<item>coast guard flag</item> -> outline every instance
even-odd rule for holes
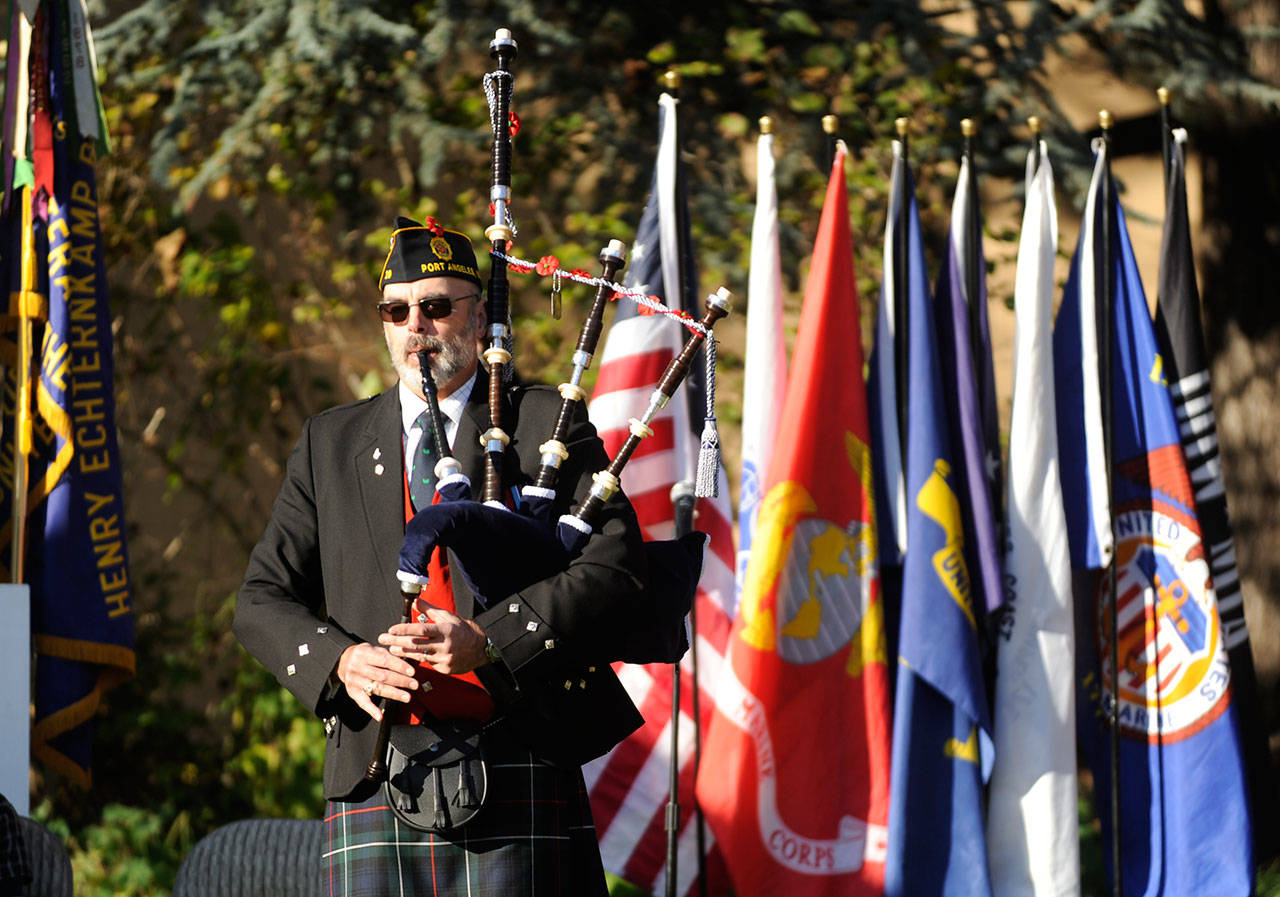
[[[1110,712],[1118,696],[1119,722],[1120,867],[1124,895],[1250,895],[1253,866],[1245,779],[1226,643],[1169,392],[1163,382],[1153,329],[1119,201],[1104,209],[1100,186],[1110,177],[1104,143],[1095,143],[1096,162],[1079,243],[1057,319],[1054,336],[1055,383],[1062,480],[1072,565],[1077,571],[1077,622],[1078,730],[1092,772],[1108,872],[1110,868]],[[1098,388],[1099,332],[1097,313],[1104,278],[1110,278],[1114,297],[1112,466],[1114,505],[1108,505]],[[1112,215],[1111,270],[1103,268],[1103,213]],[[1110,591],[1106,566],[1115,564],[1118,632],[1110,626]],[[1111,669],[1112,639],[1118,647],[1119,670]]]
[[[1186,130],[1176,129],[1174,133],[1161,254],[1155,327],[1164,373],[1174,404],[1188,474],[1195,490],[1196,511],[1205,544],[1233,681],[1233,702],[1238,710],[1250,792],[1256,860],[1263,864],[1276,854],[1280,823],[1277,812],[1280,807],[1261,709],[1227,506],[1204,341],[1187,212],[1185,173]]]
[[[131,675],[134,669],[132,599],[114,415],[112,339],[94,171],[101,135],[91,39],[80,1],[44,2],[30,29],[30,111],[19,97],[6,95],[6,137],[16,139],[22,128],[10,126],[10,117],[31,115],[31,160],[18,159],[13,173],[33,190],[39,288],[48,298],[47,320],[34,322],[38,377],[34,385],[36,422],[29,465],[26,570],[32,593],[32,633],[36,653],[33,752],[39,759],[81,785],[89,784],[93,719],[105,688]],[[5,363],[4,432],[11,436],[16,372],[12,363]],[[17,252],[5,251],[1,276],[12,287],[22,262]],[[6,232],[17,239],[18,202],[7,208]],[[12,507],[11,480],[4,485],[3,505]],[[12,530],[6,521],[2,534],[7,542]]]
[[[738,897],[880,894],[883,881],[888,778],[889,705],[883,607],[879,591],[868,419],[861,379],[861,343],[844,170],[846,152],[841,143],[835,157],[813,255],[786,398],[742,598],[715,693],[715,707],[698,776],[698,798],[719,841]]]
[[[1052,171],[1045,142],[1040,142],[1038,167],[1034,165],[1035,153],[1029,153],[1026,197],[1015,283],[1016,324],[1008,470],[1006,569],[1009,597],[999,635],[993,716],[996,756],[990,784],[986,833],[994,897],[1069,897],[1080,893],[1075,722],[1073,607],[1067,533],[1059,475],[1053,375],[1052,318],[1057,227]]]
[[[782,284],[772,134],[761,133],[757,145],[757,183],[755,216],[753,223],[748,293],[742,421],[742,468],[738,515],[739,533],[735,584],[739,598],[742,590],[760,502],[762,480],[768,471],[786,390],[786,359],[782,312]]]
[[[940,360],[948,388],[944,392],[956,466],[954,474],[967,534],[966,557],[972,576],[977,606],[990,612],[1004,603],[1004,585],[1001,567],[998,516],[995,501],[1000,494],[1000,445],[986,301],[985,275],[976,184],[970,159],[966,156],[962,161],[952,209],[947,256],[939,276],[935,300]],[[975,271],[969,272],[970,240]]]
[[[948,426],[933,309],[927,293],[913,282],[907,336],[910,390],[906,410],[906,532],[893,732],[891,795],[885,886],[886,897],[921,897],[927,895],[982,897],[990,893],[983,823],[983,788],[992,758],[991,728],[978,645],[978,613],[965,554],[966,538],[956,468]],[[905,196],[910,213],[906,247],[914,271],[925,266],[911,174],[907,168]]]
[[[609,871],[656,894],[665,891],[666,837],[664,819],[669,774],[672,669],[671,665],[619,665],[618,675],[647,722],[609,754],[584,768],[605,866]],[[628,419],[642,415],[665,367],[681,347],[689,331],[671,318],[644,313],[630,299],[620,299],[602,354],[589,414],[611,456],[628,437]],[[665,93],[660,97],[660,144],[653,183],[632,248],[624,282],[701,318],[702,311],[691,245],[680,246],[676,225],[677,215],[687,215],[684,196],[678,194],[675,100]],[[679,480],[693,482],[705,405],[704,367],[699,357],[682,387],[652,423],[654,434],[644,439],[622,473],[622,486],[633,505],[647,539],[671,539],[675,514],[669,491]],[[709,692],[727,639],[733,595],[734,554],[727,478],[721,467],[719,497],[697,499],[694,527],[710,535],[697,596],[700,709],[704,724],[712,706]],[[693,802],[695,733],[690,653],[683,660],[678,754],[682,816],[678,845],[678,894],[687,894],[695,881],[698,864]]]

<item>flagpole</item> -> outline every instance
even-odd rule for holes
[[[1162,169],[1164,177],[1166,204],[1168,195],[1172,147],[1172,128],[1170,108],[1171,93],[1167,87],[1161,86],[1156,91],[1160,106],[1162,158]]]
[[[679,686],[681,671],[678,662],[673,665],[672,708],[673,719],[671,745],[670,774],[671,795],[666,822],[668,835],[667,896],[673,897],[677,874],[676,844],[678,840],[680,817],[678,797],[679,744],[677,738],[677,719],[680,712]],[[676,226],[677,253],[675,258],[679,296],[674,301],[685,311],[695,313],[692,291],[686,277],[687,269],[684,253],[689,240],[689,226],[687,204],[681,200],[686,194],[686,184],[680,158],[679,116],[675,116],[672,125],[675,150]],[[690,656],[693,687],[691,696],[694,734],[695,769],[700,756],[701,730],[697,637],[698,629],[697,601],[696,597],[690,608]],[[705,821],[695,795],[693,799],[697,848],[697,877],[700,883],[701,894],[705,897]],[[677,537],[692,530],[695,499],[693,492],[689,492],[686,527],[681,533],[681,507],[677,503],[676,489],[682,485],[678,482],[672,493]],[[675,70],[668,70],[663,78],[667,91],[678,103],[681,77]]]
[[[907,246],[909,239],[910,210],[907,189],[909,178],[909,161],[908,142],[909,120],[903,116],[895,119],[895,128],[901,145],[902,159],[901,184],[893,184],[900,198],[897,223],[893,224],[898,237],[894,242],[894,319],[895,379],[899,440],[903,470],[906,469],[907,424],[906,411],[909,349],[907,340],[909,323],[909,272]]]
[[[1040,152],[1041,132],[1042,126],[1041,121],[1038,116],[1033,115],[1028,118],[1027,122],[1031,133],[1032,173],[1033,177],[1036,171],[1038,171],[1041,159]]]
[[[678,249],[675,261],[679,294],[675,301],[679,303],[679,308],[692,313],[690,291],[685,279],[686,271],[684,251],[689,231],[689,224],[684,203],[678,201],[685,193],[685,183],[682,166],[680,162],[680,133],[677,115],[671,125],[673,134],[672,142],[675,147],[676,231]],[[669,70],[662,76],[666,90],[678,104],[680,97],[681,77],[675,70]]]
[[[824,135],[824,171],[829,172],[834,162],[838,138],[836,134],[838,126],[838,118],[833,114],[823,115],[821,122]]]
[[[1105,167],[1101,185],[1102,219],[1102,262],[1101,266],[1102,300],[1100,315],[1099,337],[1103,344],[1103,367],[1100,388],[1103,417],[1103,434],[1106,464],[1106,478],[1111,535],[1112,555],[1106,574],[1108,578],[1111,680],[1110,735],[1110,788],[1113,894],[1117,897],[1123,896],[1121,873],[1120,776],[1118,590],[1115,547],[1117,540],[1114,506],[1114,433],[1115,413],[1113,389],[1114,375],[1114,349],[1113,226],[1113,188],[1110,165],[1111,113],[1104,109],[1098,115],[1102,138]]]
[[[11,575],[13,584],[21,584],[25,578],[25,550],[28,480],[28,461],[32,448],[31,391],[32,327],[31,314],[38,304],[35,239],[33,231],[32,191],[30,186],[23,186],[21,193],[21,278],[17,310],[17,347],[16,404],[14,420],[14,463],[12,504]]]
[[[970,117],[961,120],[961,129],[963,141],[963,158],[968,162],[967,189],[970,197],[964,224],[965,238],[964,279],[972,360],[976,371],[984,356],[982,349],[982,332],[979,326],[980,313],[979,304],[981,300],[979,293],[980,274],[979,269],[979,251],[981,238],[978,205],[976,162],[973,150],[973,139],[976,134],[976,123]]]

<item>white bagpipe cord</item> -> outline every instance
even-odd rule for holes
[[[706,364],[706,413],[699,452],[695,485],[695,497],[718,497],[718,472],[721,461],[720,447],[715,409],[716,373],[716,338],[708,332],[705,344]]]
[[[674,319],[687,329],[705,335],[706,371],[706,410],[696,470],[695,493],[696,497],[718,497],[718,472],[721,461],[720,446],[715,408],[716,352],[717,340],[710,330],[684,312],[669,308],[655,297],[618,283],[577,271],[564,271],[553,258],[554,267],[547,271],[534,263],[502,252],[491,251],[491,255],[504,261],[514,270],[553,277],[553,292],[557,292],[563,279],[591,286],[608,286],[620,297],[627,298],[653,313]]]

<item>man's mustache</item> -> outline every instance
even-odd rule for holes
[[[426,336],[424,337],[411,337],[406,341],[405,348],[405,353],[407,357],[419,351],[425,350],[438,353],[445,348],[444,342],[438,338]]]

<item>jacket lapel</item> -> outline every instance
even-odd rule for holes
[[[399,551],[404,539],[404,483],[402,434],[403,430],[398,389],[391,388],[374,400],[366,429],[355,450],[352,461],[360,494],[360,503],[379,570],[380,582],[394,585]]]

